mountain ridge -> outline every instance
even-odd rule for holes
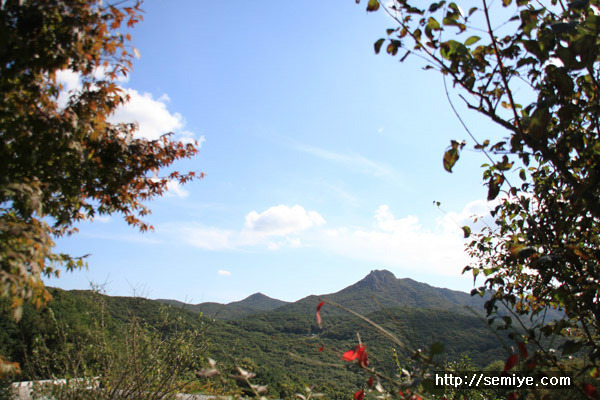
[[[345,307],[364,315],[388,308],[415,308],[449,310],[464,312],[468,312],[464,307],[468,307],[483,312],[483,305],[487,297],[472,296],[464,292],[443,288],[439,288],[408,278],[397,279],[391,271],[374,269],[361,280],[337,292],[323,295],[311,295],[292,303],[273,310],[273,312],[298,312],[303,313],[312,312],[320,300],[330,300]],[[329,306],[324,313],[338,314],[344,312]]]
[[[240,301],[236,301],[225,304],[210,302],[195,304],[188,304],[174,300],[158,299],[158,301],[183,308],[222,320],[232,320],[266,312],[294,312],[309,313],[313,311],[320,299],[331,300],[357,312],[366,314],[386,308],[397,307],[446,309],[455,310],[470,307],[479,310],[483,310],[484,299],[472,296],[464,292],[444,288],[440,288],[408,278],[397,278],[391,271],[384,269],[374,269],[362,279],[334,293],[307,296],[294,302],[288,302],[272,298],[259,292],[253,294]],[[340,309],[332,312],[331,307],[329,312],[340,313]]]
[[[228,303],[206,302],[195,304],[190,304],[176,300],[166,299],[157,299],[156,301],[173,306],[178,307],[202,314],[215,319],[227,320],[240,318],[245,316],[273,310],[289,303],[284,301],[267,296],[260,292],[257,292],[241,300]]]

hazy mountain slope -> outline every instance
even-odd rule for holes
[[[198,313],[202,312],[204,316],[220,320],[228,320],[240,318],[250,315],[275,309],[290,303],[280,300],[271,298],[261,293],[256,293],[240,301],[224,304],[213,302],[207,302],[196,304],[188,304],[176,300],[162,299],[158,299],[159,302],[177,307],[183,308],[190,311]]]
[[[280,300],[271,298],[261,293],[256,293],[240,301],[228,303],[227,305],[228,307],[239,306],[258,310],[262,310],[266,311],[275,309],[290,303]]]

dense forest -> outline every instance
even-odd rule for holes
[[[341,354],[357,345],[357,333],[368,349],[371,363],[389,377],[397,374],[400,367],[410,363],[409,354],[396,347],[379,330],[357,317],[332,307],[322,309],[323,326],[319,327],[315,318],[315,309],[321,298],[357,306],[366,317],[398,336],[413,350],[429,348],[433,343],[443,343],[444,349],[433,360],[432,368],[459,363],[466,369],[500,368],[507,353],[498,339],[503,336],[507,344],[506,333],[488,325],[479,310],[464,308],[471,302],[475,304],[481,301],[464,293],[435,288],[410,280],[397,279],[387,271],[373,271],[366,278],[336,293],[324,296],[311,296],[294,303],[280,303],[261,295],[254,295],[243,301],[221,306],[228,319],[217,319],[201,311],[202,305],[187,306],[172,301],[108,296],[95,291],[67,291],[51,288],[52,302],[40,311],[26,304],[20,323],[9,318],[10,307],[4,303],[1,324],[0,351],[22,366],[18,380],[33,380],[89,376],[105,373],[117,363],[126,363],[123,370],[109,372],[124,374],[131,368],[123,357],[139,357],[144,365],[152,369],[164,369],[168,376],[155,376],[149,371],[140,371],[141,376],[153,375],[155,380],[172,379],[173,388],[187,392],[220,393],[244,389],[244,382],[236,379],[238,367],[255,374],[252,384],[266,387],[267,395],[274,398],[293,398],[308,386],[333,398],[352,396],[365,380],[365,372],[357,371],[353,364],[341,362]],[[210,366],[210,358],[215,361],[222,380],[196,375]],[[227,313],[227,307],[247,312]]]

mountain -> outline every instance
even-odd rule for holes
[[[271,298],[261,293],[256,293],[240,301],[226,304],[231,307],[234,306],[239,306],[259,310],[269,311],[290,303],[280,300]]]
[[[180,326],[203,333],[205,354],[216,360],[227,371],[235,370],[234,366],[242,366],[257,374],[257,383],[269,385],[279,398],[291,398],[305,386],[315,385],[331,398],[349,398],[365,380],[348,369],[327,368],[315,362],[338,364],[342,353],[354,347],[359,333],[363,343],[367,343],[370,357],[385,374],[393,375],[397,369],[391,342],[379,331],[358,318],[328,304],[322,309],[323,322],[321,327],[317,326],[315,312],[319,299],[328,299],[357,311],[396,335],[411,348],[425,348],[436,342],[444,343],[445,349],[439,360],[459,360],[465,353],[471,358],[473,365],[481,368],[496,360],[503,360],[507,357],[497,332],[481,318],[463,310],[463,306],[471,306],[480,311],[482,299],[460,292],[438,288],[409,279],[397,279],[390,271],[374,270],[361,280],[335,293],[319,296],[310,296],[291,304],[257,293],[239,301],[226,304],[213,303],[187,304],[173,300],[150,300],[137,298],[104,296],[86,291],[65,291],[52,288],[51,312],[40,312],[28,304],[20,325],[2,315],[8,315],[8,304],[0,315],[0,352],[13,360],[24,362],[31,356],[25,353],[42,337],[53,337],[51,327],[59,320],[76,343],[90,334],[92,327],[104,326],[111,332],[126,332],[126,324],[134,319],[166,336],[177,332]],[[397,356],[402,359],[409,355],[400,351]],[[100,320],[102,324],[98,325],[100,312],[105,313]]]
[[[221,320],[229,320],[236,319],[255,314],[270,311],[290,303],[280,300],[271,298],[261,293],[256,293],[240,301],[232,302],[227,304],[223,304],[214,302],[207,302],[196,304],[188,304],[176,300],[158,299],[157,301],[198,313],[200,313],[211,318]]]
[[[434,287],[408,278],[398,279],[388,270],[372,270],[366,277],[354,284],[335,293],[318,296],[312,295],[291,304],[286,305],[275,310],[289,312],[303,312],[314,311],[320,299],[330,300],[362,314],[367,314],[391,307],[449,310],[457,312],[468,312],[468,308],[481,312],[486,298],[471,295],[463,292]],[[338,315],[342,310],[329,308],[324,313],[330,312]]]

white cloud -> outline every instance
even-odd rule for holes
[[[231,272],[226,270],[219,270],[218,273],[218,275],[225,276],[230,276],[231,274]]]
[[[138,129],[135,136],[153,140],[158,139],[161,135],[171,132],[177,133],[184,128],[184,120],[180,113],[171,113],[166,107],[167,99],[162,96],[155,100],[150,93],[146,93],[140,94],[136,89],[124,89],[124,95],[128,95],[131,99],[124,106],[119,108],[108,120],[113,123],[126,122],[138,122]]]
[[[389,167],[371,160],[359,154],[346,154],[338,153],[311,146],[297,145],[296,149],[326,160],[332,161],[354,170],[365,172],[377,177],[393,175],[393,170]]]
[[[465,251],[465,240],[461,229],[462,225],[472,225],[472,215],[489,215],[489,211],[498,203],[479,200],[468,203],[460,212],[449,212],[437,219],[434,227],[425,227],[416,215],[396,217],[388,205],[381,205],[375,210],[371,224],[366,226],[349,226],[325,227],[325,219],[315,211],[309,211],[298,205],[292,206],[280,205],[271,207],[262,212],[252,211],[246,215],[245,227],[238,230],[227,230],[191,224],[175,225],[171,229],[181,241],[206,250],[242,250],[246,249],[275,251],[285,248],[311,247],[352,259],[364,261],[369,264],[401,271],[418,271],[423,274],[432,274],[446,276],[461,276],[462,269],[471,262]],[[494,224],[490,217],[484,217],[480,222]],[[480,227],[474,226],[473,231],[478,231]]]
[[[109,215],[98,215],[93,218],[94,223],[95,222],[106,223],[110,222],[111,218]]]
[[[164,229],[171,231],[177,235],[178,239],[192,246],[207,250],[231,250],[235,248],[235,240],[231,240],[234,235],[232,231],[224,230],[193,224],[183,224],[181,225],[172,227],[172,229]]]
[[[189,194],[189,192],[182,188],[178,181],[170,180],[167,184],[167,190],[166,195],[169,196],[175,196],[181,198],[186,198]]]
[[[468,203],[461,212],[448,212],[440,222],[440,226],[447,230],[452,230],[457,228],[455,227],[469,226],[473,232],[478,232],[486,226],[493,228],[496,228],[494,220],[490,213],[500,202],[505,200],[502,195],[492,201],[482,200],[476,200]],[[475,217],[477,218],[477,222],[473,222]]]
[[[281,205],[270,207],[270,208],[260,214],[255,211],[251,211],[246,217],[245,221],[245,225],[248,230],[259,234],[270,235],[286,235],[291,233],[305,230],[313,226],[319,226],[325,224],[325,220],[316,211],[306,211],[302,206],[296,205],[292,207]]]
[[[319,236],[313,236],[313,245],[339,254],[343,256],[367,261],[373,264],[393,268],[409,270],[416,270],[427,273],[458,276],[469,260],[464,251],[464,243],[461,229],[455,225],[451,230],[446,220],[440,219],[434,229],[427,229],[422,227],[417,217],[409,216],[402,218],[396,218],[392,213],[387,205],[382,205],[377,210],[374,217],[375,223],[370,229],[360,227],[354,228],[342,227],[335,229],[323,230]]]
[[[56,72],[56,79],[58,83],[62,84],[63,90],[67,92],[81,89],[80,74],[71,70],[60,70]]]
[[[238,230],[228,229],[220,229],[192,223],[174,224],[165,225],[161,230],[171,232],[183,242],[202,249],[214,251],[233,250],[261,247],[270,250],[277,250],[283,248],[297,248],[303,246],[303,242],[299,236],[305,231],[325,224],[323,217],[314,211],[308,211],[298,205],[292,206],[280,205],[269,208],[261,213],[252,211],[246,215],[244,227]]]
[[[129,96],[130,100],[124,105],[116,110],[114,114],[109,117],[109,122],[116,123],[128,123],[137,122],[138,128],[135,137],[155,140],[165,133],[174,132],[176,140],[180,140],[185,143],[191,143],[196,139],[200,147],[205,140],[204,135],[197,139],[193,133],[184,129],[185,121],[181,114],[169,111],[167,105],[171,100],[166,92],[155,99],[150,93],[141,93],[134,89],[121,87],[123,96]],[[82,89],[82,79],[79,73],[67,69],[56,72],[57,82],[63,84],[63,90],[58,97],[58,103],[61,108],[67,104],[70,94]],[[98,80],[106,78],[106,68],[100,67],[93,72],[92,76]],[[121,84],[129,80],[128,76],[119,75],[115,81]]]

